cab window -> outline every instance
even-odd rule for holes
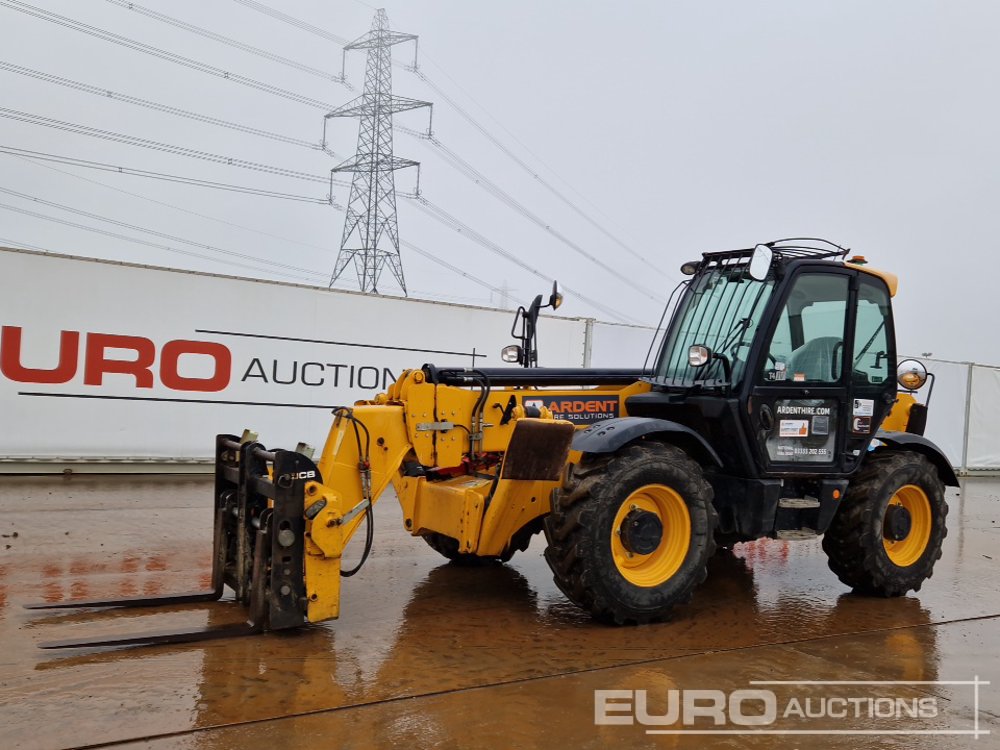
[[[782,382],[836,383],[840,381],[844,362],[844,339],[849,293],[849,284],[847,275],[826,273],[804,273],[796,280],[778,319],[768,350],[768,355],[764,364],[763,381],[768,382]]]
[[[891,357],[888,328],[891,320],[889,295],[884,285],[874,280],[862,277],[859,292],[854,341],[855,354],[853,359],[852,378],[855,383],[865,383],[878,384],[884,383],[890,375]]]

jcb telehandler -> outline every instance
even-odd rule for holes
[[[404,372],[385,394],[337,410],[318,461],[307,448],[269,451],[251,434],[218,436],[216,443],[213,590],[178,596],[48,604],[38,608],[151,605],[219,599],[227,585],[250,611],[245,626],[57,642],[46,647],[175,642],[293,627],[338,617],[341,578],[356,573],[372,546],[372,506],[392,484],[403,510],[405,528],[453,561],[507,560],[544,529],[547,559],[559,587],[571,601],[609,623],[644,623],[662,619],[705,578],[707,561],[718,545],[766,537],[797,539],[821,536],[830,567],[844,583],[859,592],[894,597],[919,588],[939,558],[946,531],[945,486],[959,483],[947,458],[922,435],[927,410],[913,395],[929,377],[920,362],[898,364],[891,304],[898,280],[823,240],[782,240],[742,250],[708,253],[681,268],[688,275],[667,304],[671,316],[649,370],[537,368],[447,369],[428,365]],[[535,329],[541,298],[522,315],[521,345],[505,349],[504,359],[532,366],[536,360]],[[363,523],[367,525],[364,557],[352,571],[340,565],[345,546]]]

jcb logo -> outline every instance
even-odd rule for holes
[[[83,384],[91,386],[102,386],[106,374],[131,375],[137,388],[149,389],[155,387],[154,364],[160,359],[156,370],[161,384],[169,389],[179,391],[220,392],[230,384],[233,357],[227,347],[219,343],[187,340],[172,340],[163,345],[158,352],[155,343],[146,337],[98,333],[86,333],[83,348]],[[0,332],[0,372],[9,380],[21,383],[46,384],[65,384],[76,378],[80,365],[81,333],[77,331],[60,332],[58,363],[50,369],[25,366],[22,356],[22,327],[3,326]],[[194,356],[209,357],[213,362],[213,371],[210,377],[190,377],[180,374],[180,358]]]
[[[309,480],[317,478],[317,472],[313,470],[308,471],[296,472],[292,472],[285,474],[280,477],[281,483],[285,484],[289,484],[294,481],[299,480]]]

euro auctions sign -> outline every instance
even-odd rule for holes
[[[166,389],[208,393],[225,391],[232,379],[232,351],[224,344],[206,341],[174,340],[165,343],[158,353],[156,343],[146,337],[103,333],[85,333],[63,330],[58,333],[58,351],[55,368],[28,367],[24,364],[22,355],[24,329],[17,326],[3,326],[0,330],[0,374],[11,381],[24,384],[65,384],[73,382],[82,369],[82,384],[90,386],[102,386],[107,376],[116,374],[131,376],[137,389],[152,389],[157,379]],[[202,376],[181,374],[181,357],[190,361],[198,357],[208,358],[210,375]],[[198,364],[191,363],[191,370],[198,371]],[[81,353],[81,340],[85,341]]]
[[[594,691],[594,724],[598,727],[631,727],[649,736],[701,735],[747,736],[752,735],[833,737],[844,736],[867,737],[873,747],[875,737],[898,739],[885,741],[886,746],[906,746],[899,737],[946,736],[978,739],[991,733],[981,725],[979,710],[981,692],[992,684],[976,676],[970,680],[927,681],[873,680],[750,680],[744,688],[599,689]],[[953,691],[961,700],[944,699],[939,690]],[[671,677],[664,675],[658,682],[669,682]],[[967,707],[974,706],[971,717]],[[624,731],[619,740],[628,738]]]
[[[0,433],[0,459],[125,458],[184,460],[210,457],[215,434],[253,428],[269,447],[293,447],[299,440],[320,446],[330,423],[330,408],[375,396],[405,370],[431,363],[441,366],[500,366],[498,351],[510,342],[510,312],[162,269],[29,252],[0,249],[0,390],[6,425]],[[578,367],[582,362],[585,323],[581,320],[546,318],[540,327],[545,365]]]

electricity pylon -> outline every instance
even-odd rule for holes
[[[334,168],[331,172],[352,172],[353,176],[340,249],[330,282],[331,287],[353,261],[362,292],[378,293],[378,284],[382,271],[388,265],[405,295],[406,287],[400,257],[394,171],[409,167],[418,167],[417,188],[419,192],[419,162],[393,155],[393,114],[422,107],[432,107],[431,103],[393,95],[391,77],[391,49],[394,45],[413,40],[415,67],[417,35],[390,31],[385,9],[378,9],[369,32],[344,47],[344,59],[347,51],[361,49],[368,50],[363,94],[355,100],[332,111],[325,118],[359,116],[360,124],[356,154]]]

